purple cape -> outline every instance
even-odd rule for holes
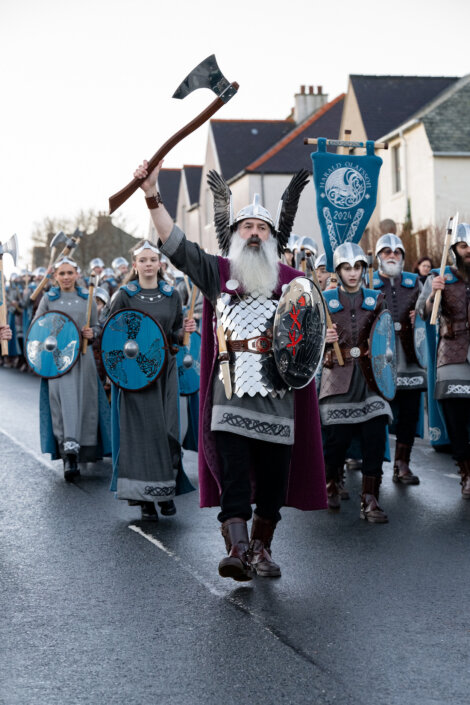
[[[308,386],[294,392],[295,437],[291,459],[287,493],[285,505],[304,510],[326,509],[327,505],[325,476],[319,412],[315,384],[313,380]],[[212,380],[216,367],[218,350],[213,308],[208,300],[204,299],[202,327],[200,394],[199,456],[200,507],[220,506],[221,489],[221,464],[217,453],[214,434],[211,430],[212,398]],[[274,292],[276,296],[281,296],[282,286],[303,273],[281,263],[277,288]],[[221,292],[229,292],[225,284],[230,278],[230,264],[227,258],[218,257]]]

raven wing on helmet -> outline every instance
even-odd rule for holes
[[[223,256],[227,255],[229,250],[232,232],[231,227],[233,220],[232,194],[230,189],[224,179],[214,170],[209,170],[207,177],[207,182],[213,194],[214,202],[214,222],[220,250]]]
[[[301,193],[309,180],[310,175],[307,169],[302,169],[294,175],[282,196],[278,209],[275,225],[278,247],[278,252],[279,256],[282,254],[287,244],[293,225]]]

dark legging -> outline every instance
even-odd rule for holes
[[[323,427],[324,439],[324,453],[326,466],[330,468],[343,468],[347,452],[354,435],[359,438],[361,447],[362,465],[362,475],[381,477],[386,443],[386,428],[388,417],[384,415],[380,415],[362,423],[354,424],[339,424],[327,425]]]
[[[417,423],[419,418],[421,398],[422,390],[398,390],[391,406],[396,422],[395,430],[397,442],[409,446],[413,445],[415,437]]]
[[[453,458],[457,461],[470,459],[469,433],[470,423],[470,399],[447,399],[441,401],[448,433],[452,448]]]
[[[254,499],[256,506],[255,512],[258,516],[277,522],[281,517],[279,511],[285,501],[292,446],[261,441],[230,433],[215,431],[217,449],[222,462],[222,479],[221,511],[218,516],[219,521],[223,522],[230,518],[239,517],[249,520],[252,515],[251,499],[252,491],[250,467],[252,468],[256,486]]]

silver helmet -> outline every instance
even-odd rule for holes
[[[341,264],[348,263],[353,267],[358,262],[362,262],[366,268],[367,266],[367,256],[358,244],[349,242],[342,244],[335,249],[333,256],[333,265],[335,272]]]
[[[129,267],[129,263],[124,257],[120,256],[118,257],[117,257],[112,261],[111,266],[115,272],[117,271],[119,267],[124,266]]]
[[[295,234],[291,234],[288,239],[286,247],[286,251],[287,250],[293,253],[295,249],[298,249],[300,240],[302,239],[301,237]]]
[[[271,229],[274,230],[274,221],[269,211],[262,206],[260,202],[260,196],[256,192],[254,195],[253,203],[241,209],[233,220],[233,224],[235,225],[241,221],[250,218],[254,218],[262,220],[269,224]]]
[[[312,238],[306,236],[301,238],[299,245],[300,249],[310,251],[315,258],[318,252],[318,247],[316,243]]]
[[[100,278],[100,282],[102,281],[106,281],[115,277],[113,269],[109,268],[105,268],[101,274]]]
[[[326,255],[327,254],[323,253],[316,258],[315,263],[315,269],[317,269],[321,266],[324,266],[326,269],[327,264]]]
[[[405,249],[402,240],[396,234],[390,233],[381,236],[376,244],[375,251],[376,257],[383,248],[389,247],[393,251],[396,249],[401,249],[404,257],[405,255]]]
[[[103,260],[100,258],[95,258],[90,261],[89,266],[90,270],[92,270],[96,267],[99,267],[104,268],[105,265],[104,264]]]
[[[470,224],[466,223],[460,223],[453,234],[450,247],[452,255],[455,263],[457,260],[457,255],[455,247],[457,244],[462,242],[470,246]]]
[[[100,287],[96,287],[94,290],[94,297],[99,299],[103,301],[105,305],[109,302],[109,298],[110,298],[108,293],[104,288]]]

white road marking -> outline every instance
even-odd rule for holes
[[[453,473],[441,473],[445,476],[451,478],[461,480],[460,475]]]
[[[181,565],[181,567],[214,595],[218,597],[224,597],[225,593],[217,588],[207,581],[200,575],[191,568],[184,566],[181,562],[181,558],[171,551],[159,540],[150,534],[148,534],[139,527],[135,525],[129,525],[128,528],[141,536],[150,542],[170,557]]]
[[[26,453],[32,457],[38,462],[42,465],[53,471],[57,473],[58,468],[54,467],[51,462],[49,462],[41,456],[29,448],[8,432],[4,429],[0,427],[0,433],[4,434],[5,436],[19,447]]]

